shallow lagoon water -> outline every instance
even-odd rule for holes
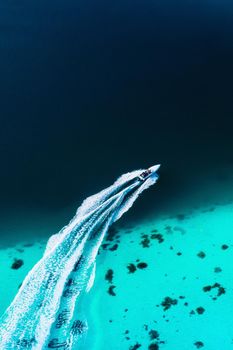
[[[130,232],[126,229],[122,231],[121,240],[117,251],[102,251],[97,262],[98,266],[95,286],[92,291],[92,298],[97,300],[92,305],[90,318],[94,319],[98,325],[98,329],[103,331],[97,332],[95,345],[89,347],[95,349],[137,349],[136,344],[140,344],[142,349],[150,349],[149,344],[158,344],[158,349],[191,349],[203,345],[207,350],[222,349],[228,349],[233,346],[231,329],[233,305],[231,299],[233,280],[231,262],[233,245],[232,230],[233,218],[233,205],[229,205],[204,208],[200,211],[196,211],[172,218],[159,219],[137,226]],[[106,272],[110,269],[114,270],[112,282],[106,281]],[[114,286],[114,295],[109,294],[109,287]]]
[[[163,349],[167,350],[182,349],[186,350],[202,348],[209,350],[233,348],[232,318],[233,306],[232,300],[233,282],[232,266],[233,242],[232,234],[233,222],[233,209],[231,181],[223,184],[221,193],[213,190],[219,183],[209,183],[209,188],[203,186],[202,203],[198,199],[186,201],[167,211],[151,214],[149,218],[124,220],[111,228],[97,258],[97,268],[94,286],[86,299],[82,301],[82,308],[85,312],[89,323],[89,330],[80,349],[109,350]],[[0,284],[2,291],[0,307],[2,313],[16,294],[19,286],[26,274],[42,255],[46,244],[46,239],[36,239],[29,241],[19,241],[16,246],[2,248],[0,256],[1,262]],[[24,263],[20,267],[14,259],[21,259]]]

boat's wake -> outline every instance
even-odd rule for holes
[[[74,349],[74,347],[88,328],[85,318],[80,311],[80,302],[82,298],[90,289],[93,283],[95,274],[95,259],[104,236],[110,225],[121,217],[132,205],[135,200],[142,191],[155,183],[158,177],[155,171],[150,172],[150,176],[142,180],[139,176],[143,170],[139,170],[123,175],[111,186],[97,194],[86,199],[77,211],[73,219],[59,233],[52,236],[49,240],[43,257],[27,275],[18,293],[0,321],[0,349],[6,350],[11,349]]]

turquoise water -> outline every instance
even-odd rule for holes
[[[224,349],[229,349],[233,347],[232,338],[232,314],[233,310],[232,295],[233,284],[232,267],[232,259],[233,239],[232,235],[233,213],[233,204],[227,205],[206,207],[187,215],[170,218],[166,217],[143,223],[133,227],[131,232],[126,228],[121,231],[121,241],[116,252],[102,251],[97,261],[97,274],[92,296],[95,301],[91,305],[90,310],[92,317],[98,324],[98,328],[102,332],[97,332],[94,345],[86,348],[101,349],[130,349],[138,343],[142,349],[150,349],[149,344],[158,344],[159,349],[181,349],[188,350],[199,346],[197,342],[202,342],[207,350]],[[106,279],[106,273],[109,269],[113,269],[113,279],[110,284]],[[108,291],[110,285],[114,285],[115,296],[110,295]],[[143,262],[148,265],[144,268],[138,268],[136,264]],[[130,264],[137,267],[135,271],[130,273]],[[153,338],[154,331],[158,332],[158,337]],[[216,285],[209,292],[207,287]],[[158,232],[163,237],[155,236]]]
[[[223,349],[227,350],[233,348],[232,317],[233,308],[232,297],[233,284],[232,263],[233,240],[232,236],[233,220],[233,212],[232,193],[229,189],[230,181],[221,193],[212,192],[210,187],[202,190],[202,204],[197,208],[194,204],[201,201],[195,200],[181,203],[168,212],[155,213],[149,218],[116,224],[108,234],[97,258],[97,268],[94,286],[81,306],[88,320],[89,330],[80,349],[106,350],[125,349],[161,349],[170,350],[203,348],[208,350]],[[1,312],[9,305],[25,275],[42,255],[45,245],[45,241],[35,241],[31,247],[29,242],[20,242],[17,246],[1,250],[1,266],[0,283],[2,287]],[[24,263],[18,270],[11,268],[14,258],[22,259]]]

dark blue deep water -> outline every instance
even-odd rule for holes
[[[228,168],[233,164],[232,118],[233,114],[233,5],[229,0],[195,1],[120,0],[116,1],[74,0],[36,0],[30,1],[2,0],[0,8],[0,110],[1,170],[0,174],[1,208],[1,224],[5,221],[23,223],[28,211],[39,213],[49,213],[69,207],[76,208],[82,199],[109,184],[121,173],[161,162],[161,181],[154,201],[155,189],[148,193],[136,206],[134,213],[140,216],[142,212],[165,206],[173,199],[195,190],[212,175],[219,178],[219,183],[229,176]],[[63,217],[57,219],[57,227],[64,223]]]

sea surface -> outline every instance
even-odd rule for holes
[[[84,198],[110,185],[121,173],[161,163],[159,182],[142,196],[131,210],[113,229],[113,238],[107,239],[98,256],[96,278],[86,310],[90,325],[90,331],[85,340],[85,350],[106,350],[143,349],[188,350],[199,348],[210,350],[229,350],[233,347],[232,316],[232,275],[233,145],[232,137],[233,123],[233,4],[228,0],[186,1],[120,0],[116,2],[89,0],[13,1],[2,0],[0,7],[0,162],[0,208],[0,310],[2,314],[12,300],[27,273],[42,255],[48,238],[67,224]]]

